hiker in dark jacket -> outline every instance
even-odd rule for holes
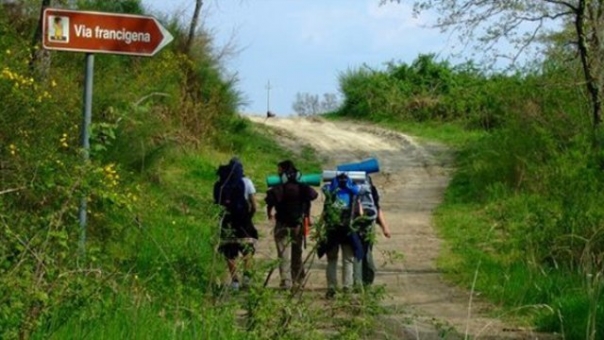
[[[219,166],[217,173],[219,179],[215,182],[213,194],[215,203],[224,207],[224,214],[221,221],[221,238],[218,250],[226,258],[231,279],[231,286],[234,290],[238,290],[240,286],[237,270],[236,259],[241,253],[244,263],[243,287],[249,286],[251,263],[258,237],[258,233],[252,220],[257,208],[257,203],[255,197],[256,190],[252,181],[244,175],[242,163],[234,156],[228,164]]]
[[[311,186],[299,182],[301,175],[290,159],[278,163],[278,172],[281,179],[281,184],[270,188],[267,192],[265,200],[267,207],[267,216],[270,222],[275,220],[274,236],[279,259],[280,287],[287,289],[292,288],[292,284],[302,285],[305,277],[302,259],[303,246],[305,234],[304,225],[304,220],[310,218],[311,201],[317,198],[318,194]]]

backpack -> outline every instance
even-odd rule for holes
[[[291,227],[301,225],[304,217],[310,207],[309,202],[316,197],[309,196],[309,187],[304,184],[290,181],[286,183],[270,188],[265,199],[266,204],[275,206],[277,213],[276,217],[278,221],[282,222]]]
[[[219,166],[217,172],[219,179],[214,185],[213,191],[214,203],[218,204],[224,207],[227,213],[237,218],[245,218],[250,215],[248,202],[245,196],[245,184],[243,180],[243,168],[240,162],[230,162],[229,164]]]
[[[359,185],[359,192],[358,197],[360,204],[355,217],[360,216],[362,217],[362,224],[366,226],[370,226],[376,221],[378,213],[374,198],[372,194],[371,183],[364,183]]]
[[[324,205],[324,218],[329,225],[346,226],[350,225],[354,217],[355,205],[359,192],[359,187],[346,176],[345,183],[336,177],[328,184],[323,187],[326,197]]]

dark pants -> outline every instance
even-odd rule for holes
[[[221,230],[221,241],[218,250],[221,253],[229,260],[235,259],[240,253],[245,256],[245,255],[254,254],[255,250],[254,246],[258,238],[258,234],[257,230],[253,224],[251,217],[248,216],[244,217],[233,218],[230,214],[226,214],[222,219]]]
[[[375,277],[376,269],[374,261],[372,254],[372,250],[373,246],[369,240],[363,237],[362,243],[364,255],[361,261],[355,261],[354,270],[354,285],[369,285],[373,284]]]
[[[362,280],[363,284],[368,285],[373,284],[375,277],[376,269],[374,261],[372,254],[372,245],[368,245],[365,249],[365,255],[361,262],[362,264]]]
[[[277,222],[275,227],[274,234],[278,255],[280,261],[279,266],[279,271],[282,285],[288,286],[295,282],[302,285],[305,276],[302,259],[304,235],[301,226],[291,227],[283,223]]]

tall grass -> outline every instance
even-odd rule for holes
[[[581,88],[574,86],[577,70],[576,65],[558,60],[548,60],[539,68],[522,73],[503,75],[482,72],[471,64],[452,66],[428,56],[420,56],[411,64],[391,64],[384,70],[365,68],[343,74],[341,81],[346,103],[335,116],[370,120],[396,129],[445,142],[456,151],[456,170],[445,195],[445,202],[436,212],[436,226],[446,242],[439,263],[450,279],[487,297],[503,309],[502,314],[518,317],[541,330],[562,333],[566,339],[598,339],[604,335],[602,305],[602,228],[604,224],[603,191],[601,132],[590,125],[588,105]]]
[[[443,259],[443,265],[463,283],[471,282],[468,272],[461,268],[471,268],[478,260],[482,263],[476,284],[477,289],[498,303],[511,309],[519,306],[548,305],[555,313],[545,308],[532,319],[543,330],[561,332],[569,339],[594,339],[604,332],[602,325],[603,316],[597,306],[602,302],[601,287],[601,228],[604,212],[597,202],[602,200],[603,179],[601,175],[599,156],[593,152],[591,139],[578,129],[571,132],[573,124],[560,128],[557,121],[548,126],[540,122],[533,122],[521,117],[521,124],[514,124],[490,134],[465,148],[459,155],[459,168],[448,190],[445,203],[438,212],[438,221],[444,236],[450,243],[450,252],[446,254],[458,260]]]
[[[95,79],[90,162],[82,163],[80,139],[83,54],[51,52],[44,77],[29,69],[30,43],[39,8],[32,2],[17,3],[17,11],[8,12],[0,5],[0,95],[3,99],[0,117],[3,129],[0,139],[0,337],[4,339],[39,337],[55,334],[71,334],[68,326],[92,316],[115,323],[104,308],[116,307],[124,316],[134,310],[132,300],[146,301],[137,312],[149,319],[163,304],[169,316],[183,308],[192,310],[202,303],[202,293],[207,290],[220,266],[207,266],[214,258],[213,244],[218,212],[210,203],[208,191],[218,158],[195,161],[190,167],[200,165],[190,180],[200,181],[182,186],[182,168],[172,163],[182,159],[183,150],[204,153],[199,147],[233,132],[224,122],[241,120],[236,113],[239,98],[232,84],[221,77],[219,61],[210,55],[211,43],[201,38],[196,41],[192,54],[203,57],[203,64],[178,50],[178,44],[172,44],[152,59],[104,55],[95,56]],[[124,11],[142,14],[140,0],[111,4],[95,1],[80,1],[84,9],[103,9],[95,6],[127,6]],[[83,195],[87,198],[86,242],[80,244],[81,230],[77,209]],[[236,146],[221,149],[221,159],[242,150]],[[183,35],[173,23],[176,40]],[[148,329],[146,339],[153,336],[153,329]],[[176,172],[172,177],[163,171]]]
[[[62,327],[51,333],[42,332],[33,338],[48,339],[164,339],[245,339],[244,333],[231,325],[235,324],[231,306],[204,306],[202,297],[197,297],[198,301],[193,301],[186,306],[154,303],[143,296],[133,296],[129,294],[125,296],[116,296],[111,300],[105,300],[100,304],[92,306],[87,312],[80,315],[75,315]]]
[[[33,337],[58,339],[86,337],[92,339],[118,338],[171,339],[224,338],[235,339],[323,339],[328,331],[353,339],[360,338],[370,332],[378,295],[366,294],[361,302],[356,302],[354,312],[363,314],[364,318],[347,316],[340,311],[352,302],[342,299],[337,305],[327,308],[316,301],[321,298],[314,292],[293,294],[264,288],[262,284],[268,272],[277,264],[273,262],[257,261],[253,275],[255,284],[250,290],[237,295],[223,286],[227,264],[216,253],[218,229],[218,210],[211,202],[211,190],[217,164],[227,162],[232,154],[205,149],[169,153],[159,159],[157,165],[146,173],[154,180],[141,183],[140,207],[134,221],[121,220],[132,225],[123,235],[121,242],[111,247],[112,258],[116,260],[115,286],[102,285],[103,290],[94,293],[96,297],[79,308],[70,308],[72,315],[48,319]],[[300,169],[313,169],[319,165],[310,153],[293,154],[282,149],[263,134],[264,128],[250,127],[240,132],[250,140],[255,153],[239,152],[248,176],[255,181],[260,192],[266,190],[265,175],[274,173],[277,160],[288,158],[295,160]]]

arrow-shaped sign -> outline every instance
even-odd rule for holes
[[[49,8],[44,11],[43,20],[43,47],[46,49],[78,52],[120,54],[143,56],[152,56],[172,41],[173,37],[154,17],[124,14],[56,9]]]

